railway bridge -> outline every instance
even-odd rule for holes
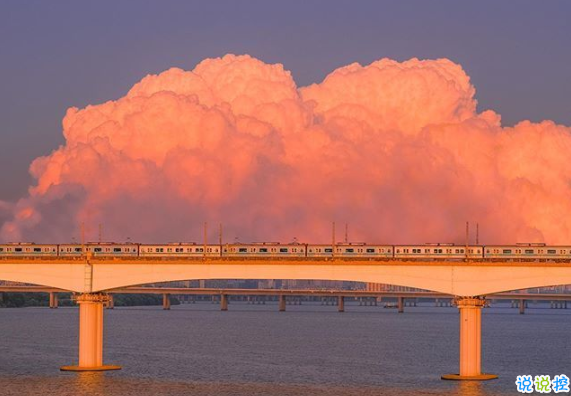
[[[481,311],[487,295],[508,291],[531,288],[571,284],[571,262],[445,261],[421,261],[377,260],[350,258],[323,259],[307,258],[264,259],[260,258],[150,258],[134,257],[108,258],[87,256],[78,258],[52,257],[5,257],[0,259],[0,280],[20,282],[52,287],[77,293],[77,302],[79,306],[79,361],[77,366],[63,366],[63,370],[81,371],[118,369],[120,366],[104,365],[103,360],[103,307],[109,301],[106,292],[130,286],[172,281],[207,279],[275,279],[352,281],[390,284],[427,290],[453,296],[460,313],[460,352],[459,373],[444,375],[443,379],[478,380],[497,378],[492,374],[486,374],[481,372]]]

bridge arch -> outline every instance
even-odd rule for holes
[[[476,296],[514,290],[571,284],[571,263],[500,263],[478,262],[471,263],[457,262],[420,262],[386,261],[382,262],[351,260],[323,261],[295,260],[227,260],[183,261],[100,260],[87,264],[81,261],[30,261],[28,262],[0,261],[0,279],[10,281],[54,287],[77,292],[97,292],[130,286],[171,281],[208,279],[275,279],[349,281],[392,284],[460,296]]]

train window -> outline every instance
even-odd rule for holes
[[[325,248],[324,251],[326,253],[331,253],[333,252],[332,248]]]
[[[3,252],[4,250],[5,249],[0,247],[0,252]]]
[[[34,252],[41,252],[41,248],[34,248],[34,250],[33,248]]]
[[[550,249],[546,251],[548,252],[546,253],[551,254],[556,254],[556,250],[552,250]]]
[[[82,248],[75,248],[75,252],[82,252]]]
[[[22,248],[15,248],[15,252],[22,252]]]
[[[288,251],[288,249],[286,248],[280,248],[280,253],[287,253]]]
[[[207,251],[208,252],[212,252],[212,248],[208,248]]]
[[[354,249],[352,248],[346,248],[345,252],[346,251],[348,253],[354,253]]]
[[[239,253],[247,253],[247,248],[239,248]]]
[[[397,248],[396,253],[400,253],[400,249],[398,249]]]
[[[268,249],[266,248],[260,248],[259,251],[261,253],[267,253],[268,251]]]
[[[200,253],[204,252],[204,249],[203,248],[196,248],[196,252],[202,252]]]
[[[375,251],[375,249],[373,248],[367,248],[366,251],[368,253],[374,253]]]
[[[95,250],[93,251],[97,252],[101,252],[103,250],[101,248],[97,247],[93,249]]]
[[[512,252],[512,250],[510,249],[504,249],[503,252],[503,254],[511,254]]]
[[[455,249],[455,253],[457,254],[460,253],[459,249]]]
[[[113,251],[115,253],[120,253],[121,252],[121,248],[114,248]]]
[[[532,249],[526,249],[525,252],[525,254],[534,254],[534,250]]]

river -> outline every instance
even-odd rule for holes
[[[377,306],[359,306],[347,301],[345,313],[338,313],[335,306],[323,306],[318,303],[287,306],[287,312],[277,312],[276,302],[263,305],[231,303],[228,312],[221,312],[216,304],[202,303],[173,306],[169,312],[160,307],[118,308],[105,311],[105,363],[123,365],[122,371],[99,373],[61,373],[58,366],[77,363],[78,308],[36,308],[0,309],[0,395],[41,395],[74,396],[90,395],[123,396],[170,395],[239,396],[262,395],[266,396],[433,395],[518,395],[514,382],[518,374],[565,374],[571,377],[570,346],[571,310],[542,308],[528,309],[524,316],[506,305],[485,309],[483,315],[483,370],[501,376],[496,380],[485,382],[453,382],[440,380],[440,374],[457,372],[458,356],[458,309],[431,306],[406,307],[404,314]]]

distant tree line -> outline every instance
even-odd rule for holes
[[[0,293],[0,308],[38,307],[49,306],[49,293]],[[128,306],[145,306],[162,305],[162,295],[144,294],[113,294],[115,307]],[[58,293],[58,306],[75,306],[71,293]],[[179,304],[178,299],[171,297],[171,305],[175,305]]]

